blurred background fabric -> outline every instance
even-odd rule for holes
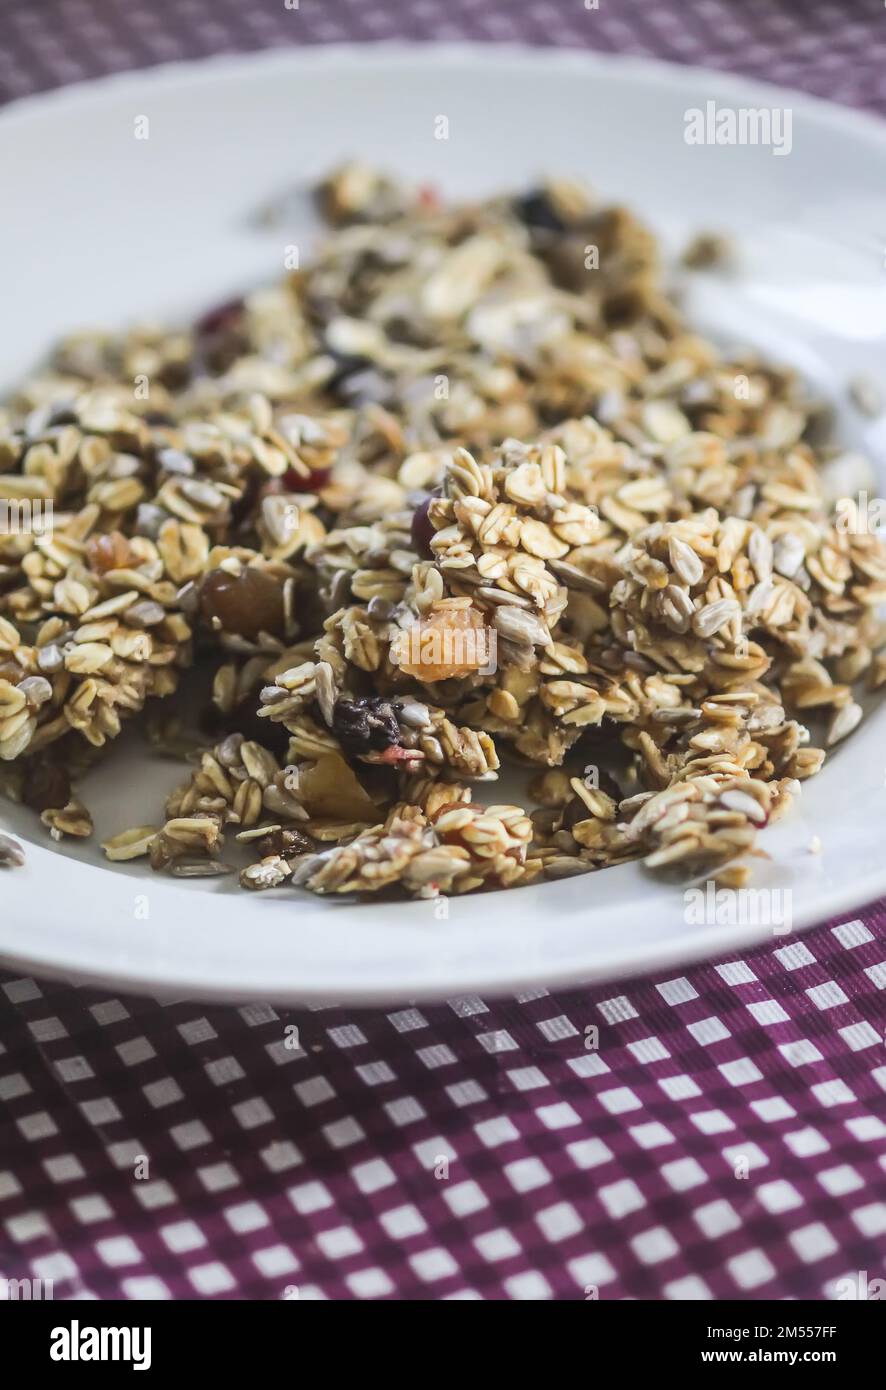
[[[587,8],[584,0],[351,0],[299,0],[298,8],[287,8],[286,0],[158,0],[146,6],[120,0],[0,0],[0,101],[130,68],[276,46],[395,40],[547,44],[626,53],[743,72],[852,105],[883,111],[886,100],[886,11],[879,0],[638,0],[599,0],[598,8]]]

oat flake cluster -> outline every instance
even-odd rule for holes
[[[122,831],[102,846],[111,861],[148,857],[154,869],[186,877],[228,873],[234,843],[246,853],[240,883],[253,891],[291,883],[321,893],[402,891],[418,897],[524,884],[644,857],[647,865],[743,883],[759,829],[776,816],[863,716],[856,691],[886,684],[877,609],[886,596],[886,552],[877,537],[838,526],[826,486],[834,452],[821,444],[823,412],[791,374],[745,353],[728,358],[689,328],[663,287],[655,239],[623,208],[602,206],[572,182],[552,182],[524,196],[453,207],[357,165],[332,174],[316,192],[330,230],[309,268],[207,314],[189,330],[79,335],[60,344],[45,369],[19,388],[0,413],[0,499],[54,505],[53,530],[0,534],[0,791],[35,808],[53,837],[90,835],[93,824],[73,787],[128,720],[140,714],[155,745],[190,758],[191,770],[154,822]],[[479,628],[495,637],[495,670],[402,660],[403,634],[417,624],[446,633]],[[192,665],[212,678],[200,747],[188,742],[183,714]],[[528,811],[495,797],[502,762],[529,768]],[[20,862],[14,843],[0,836],[0,864]]]

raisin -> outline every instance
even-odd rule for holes
[[[372,751],[380,751],[400,744],[400,732],[394,706],[391,702],[381,697],[362,697],[354,699],[339,697],[334,707],[332,728],[345,751],[354,756]]]
[[[433,551],[431,547],[431,541],[435,533],[429,517],[429,511],[432,497],[430,496],[417,507],[413,515],[411,527],[411,540],[416,553],[422,558],[429,559],[433,558]]]
[[[46,762],[29,769],[24,781],[22,796],[26,805],[40,813],[49,809],[58,809],[66,806],[71,797],[71,784],[69,776],[64,768]]]
[[[126,538],[118,530],[105,534],[91,536],[86,544],[86,549],[88,564],[94,573],[101,575],[113,570],[125,568],[131,564],[132,551]]]
[[[252,640],[262,631],[278,636],[283,635],[284,623],[283,589],[279,580],[262,569],[253,566],[244,568],[239,575],[220,569],[209,572],[203,579],[200,590],[200,609],[204,620],[211,625],[216,618],[224,631]]]
[[[300,831],[286,827],[281,827],[270,832],[253,843],[252,848],[256,849],[262,858],[272,855],[278,855],[287,858],[307,852],[315,848],[315,843]]]
[[[213,374],[224,372],[248,345],[247,325],[244,300],[235,299],[215,306],[197,320],[193,326],[195,349],[191,370],[196,373],[206,372]]]

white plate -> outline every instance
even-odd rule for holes
[[[673,244],[700,226],[734,232],[741,240],[743,273],[732,281],[698,276],[689,309],[710,329],[795,362],[839,403],[854,370],[885,373],[886,147],[884,127],[865,117],[721,74],[571,53],[437,46],[411,50],[380,47],[276,52],[128,75],[21,103],[0,117],[0,164],[15,173],[0,221],[3,319],[0,381],[11,382],[62,332],[75,326],[181,314],[282,271],[281,235],[250,229],[249,212],[293,181],[312,179],[342,157],[357,155],[459,194],[521,186],[548,169],[587,176],[606,195],[629,200]],[[771,939],[771,925],[691,925],[680,892],[656,884],[635,864],[564,882],[452,901],[449,921],[437,921],[432,903],[356,905],[285,892],[252,896],[232,887],[162,879],[137,866],[106,867],[93,847],[50,849],[18,810],[5,818],[29,846],[26,867],[0,875],[0,959],[15,967],[158,994],[280,1001],[385,1001],[502,991],[666,969]],[[796,929],[886,893],[885,712],[881,707],[806,788],[797,814],[762,837],[774,861],[763,884],[791,890]],[[683,140],[685,111],[712,99],[722,106],[791,107],[793,149],[787,157],[763,147],[689,147]],[[171,784],[177,770],[142,766],[124,748],[87,787],[100,839],[157,807],[150,777]],[[840,428],[847,441],[881,452],[884,422],[866,427],[842,411]],[[435,116],[449,116],[450,140],[434,139]],[[149,116],[150,139],[133,138],[138,116]],[[822,838],[819,856],[806,849],[814,834]]]

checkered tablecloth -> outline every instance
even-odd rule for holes
[[[0,1280],[52,1279],[55,1298],[821,1298],[845,1296],[886,1272],[886,903],[859,916],[672,979],[629,981],[556,997],[540,989],[504,1003],[469,997],[438,1006],[282,1012],[264,1005],[240,1009],[111,997],[27,979],[0,977]],[[178,0],[133,7],[122,0],[0,0],[0,100],[127,66],[277,44],[390,38],[508,40],[585,45],[742,70],[879,111],[886,110],[886,13],[878,0],[843,3],[601,0],[596,12],[576,0],[448,0],[302,0],[297,12],[269,0]]]

